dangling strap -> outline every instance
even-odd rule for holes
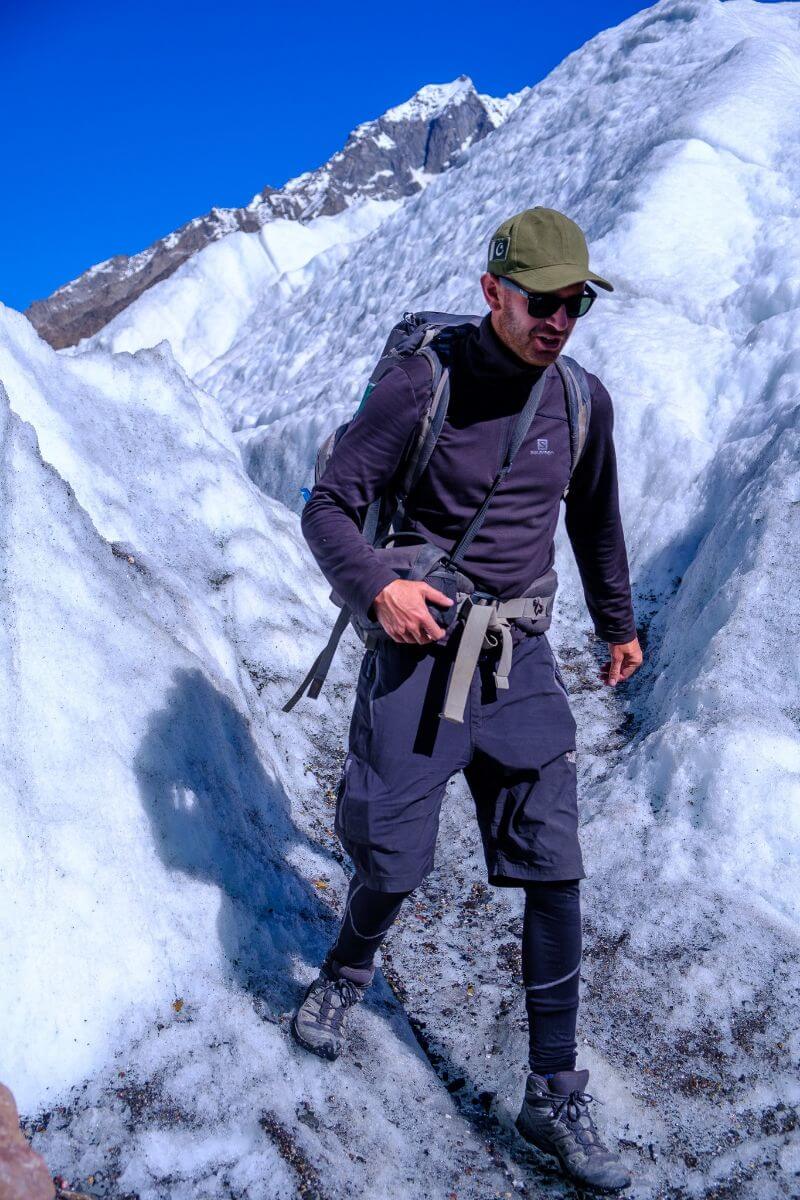
[[[527,596],[513,599],[471,605],[459,643],[448,684],[444,705],[440,717],[454,723],[463,723],[465,708],[470,686],[481,650],[501,644],[501,654],[492,674],[496,689],[507,689],[513,649],[510,621],[519,618],[539,618],[546,610],[547,596]]]
[[[313,700],[317,698],[330,668],[337,647],[350,619],[350,608],[346,603],[340,611],[327,642],[317,656],[313,665],[298,689],[284,704],[282,712],[290,712],[308,687],[308,696]],[[369,507],[365,516],[363,533],[370,545],[374,542],[381,510],[381,501],[377,498]]]
[[[449,370],[441,366],[435,353],[427,348],[419,351],[428,361],[432,371],[432,401],[426,417],[426,423],[418,439],[404,483],[401,499],[418,479],[428,463],[446,415],[449,396]],[[308,688],[308,696],[315,699],[321,690],[340,640],[350,619],[352,609],[345,605],[341,610],[326,645],[318,656],[301,685],[283,707],[282,711],[289,712]],[[368,506],[361,534],[369,545],[374,546],[382,540],[390,526],[397,506],[385,503],[386,497],[378,497]]]
[[[318,656],[302,683],[289,700],[282,706],[282,711],[289,712],[305,692],[307,687],[309,697],[314,699],[318,696],[327,674],[340,639],[349,621],[350,613],[349,607],[345,605],[340,611],[327,643]]]

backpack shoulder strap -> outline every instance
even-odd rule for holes
[[[474,317],[448,318],[448,324],[438,323],[444,319],[444,314],[425,314],[440,321],[432,320],[426,329],[422,341],[412,353],[427,360],[431,371],[431,379],[427,402],[416,432],[415,437],[407,454],[397,496],[398,507],[402,507],[406,499],[421,477],[427,467],[446,418],[450,396],[450,363],[454,340],[462,334],[467,326],[479,323],[480,318]]]
[[[421,477],[429,462],[442,428],[448,408],[450,391],[449,382],[449,366],[444,365],[436,350],[428,344],[416,352],[427,360],[431,369],[431,381],[428,401],[406,461],[398,499],[403,502]]]
[[[570,479],[573,474],[584,449],[588,433],[591,414],[591,388],[585,371],[577,361],[565,355],[561,355],[554,361],[565,389],[570,430],[571,454]],[[567,497],[569,489],[569,482],[562,496]]]
[[[470,316],[459,317],[432,312],[419,314],[407,313],[392,332],[365,390],[358,411],[362,408],[376,384],[391,366],[416,353],[427,360],[431,369],[431,380],[428,402],[405,461],[402,479],[396,496],[381,496],[372,501],[365,514],[362,534],[369,545],[376,545],[388,531],[397,512],[427,466],[444,423],[449,401],[449,347],[456,328],[466,324],[478,324],[481,318]],[[351,616],[349,607],[343,604],[327,643],[320,653],[303,681],[281,710],[288,713],[304,694],[316,699],[322,687],[338,644]],[[326,441],[317,458],[317,479],[338,438],[347,428],[349,421],[338,428]],[[443,334],[438,346],[432,343]]]

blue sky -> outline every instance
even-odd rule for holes
[[[266,184],[276,185],[321,163],[342,145],[351,128],[404,100],[422,85],[470,74],[479,90],[500,96],[541,80],[565,55],[602,30],[649,6],[633,0],[547,5],[531,0],[493,5],[475,1],[384,5],[379,12],[360,2],[331,6],[312,3],[275,5],[140,0],[135,4],[64,0],[28,0],[27,5],[0,5],[0,95],[4,117],[2,165],[6,210],[0,225],[1,301],[21,309],[113,253],[133,253],[211,207],[241,205]]]

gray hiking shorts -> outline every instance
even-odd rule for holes
[[[349,734],[349,748],[338,790],[335,829],[362,883],[384,892],[413,890],[433,868],[441,803],[448,780],[461,769],[473,795],[490,884],[517,887],[529,881],[585,878],[579,841],[575,754],[576,727],[565,689],[546,635],[516,636],[508,689],[495,689],[492,672],[497,650],[482,651],[472,680],[462,726],[439,718],[461,630],[455,630],[447,641],[424,646],[385,641],[365,653],[361,666]]]

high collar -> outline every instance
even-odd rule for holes
[[[532,385],[547,368],[526,363],[510,350],[497,334],[491,322],[491,314],[487,314],[480,323],[475,336],[469,339],[466,349],[466,360],[469,371],[476,377],[526,381]]]

